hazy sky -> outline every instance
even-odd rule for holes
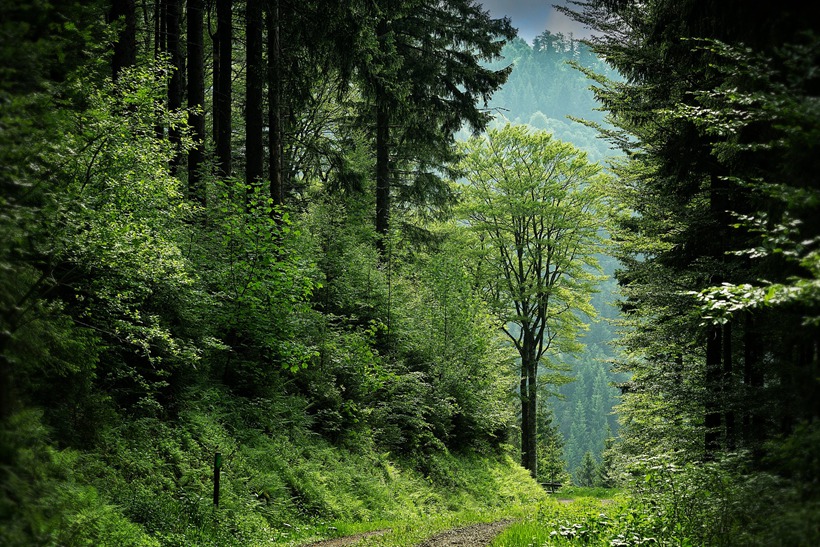
[[[565,34],[572,32],[575,37],[584,37],[588,35],[588,30],[578,23],[553,9],[553,4],[565,4],[565,0],[478,0],[494,17],[509,16],[514,27],[518,28],[520,37],[531,43],[533,38],[545,30],[549,30],[554,33],[561,32]]]

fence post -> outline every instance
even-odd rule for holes
[[[218,450],[215,454],[214,463],[214,481],[213,502],[214,506],[218,507],[219,503],[220,483],[220,473],[222,461],[222,455]]]

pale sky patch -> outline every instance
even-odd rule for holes
[[[545,30],[555,33],[573,34],[577,39],[589,36],[589,30],[563,14],[555,10],[554,4],[565,4],[565,0],[478,0],[494,17],[509,16],[514,27],[519,29],[519,36],[531,44],[533,39]]]

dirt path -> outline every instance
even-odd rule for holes
[[[514,521],[506,520],[493,523],[471,525],[442,532],[420,543],[417,547],[487,547],[497,535]],[[304,547],[342,547],[353,546],[367,538],[385,534],[392,530],[386,529],[326,540],[310,544]]]
[[[478,524],[446,531],[436,535],[419,544],[418,547],[484,547],[490,544],[494,538],[513,522],[512,520],[506,520],[493,523],[482,524]]]

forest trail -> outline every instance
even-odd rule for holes
[[[432,537],[419,544],[417,547],[484,547],[489,545],[495,537],[513,522],[511,519],[498,522],[479,524],[454,529],[443,532]]]
[[[497,521],[499,522],[477,524],[448,530],[437,534],[418,544],[417,547],[487,547],[496,536],[514,521],[510,520]],[[304,547],[342,547],[356,545],[367,538],[389,533],[391,529],[387,529],[332,539],[310,544]]]

